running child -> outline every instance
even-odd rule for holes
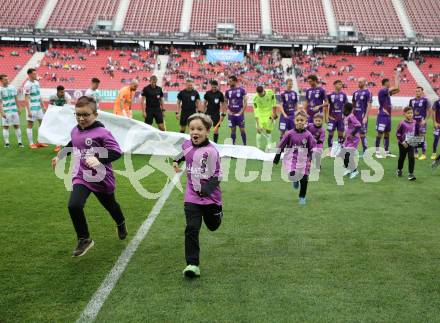
[[[293,183],[293,188],[296,189],[300,188],[299,197],[299,205],[306,205],[306,197],[308,182],[308,176],[310,172],[311,162],[313,150],[316,148],[316,141],[311,133],[305,129],[308,117],[308,116],[304,111],[300,110],[295,113],[295,128],[287,132],[278,145],[278,150],[274,159],[274,164],[278,164],[280,160],[283,150],[288,148],[284,157],[283,164],[284,169],[289,173],[289,178]]]
[[[14,127],[19,149],[20,148],[23,148],[22,140],[22,136],[20,127],[19,106],[18,101],[17,90],[14,86],[9,84],[9,81],[7,75],[1,73],[0,78],[0,113],[2,120],[3,132],[4,144],[5,148],[10,148],[9,135],[9,127],[12,126]]]
[[[281,100],[282,102],[280,120],[279,125],[280,135],[281,133],[280,140],[281,140],[285,132],[294,129],[294,120],[298,102],[298,95],[293,89],[293,80],[289,78],[286,80],[286,84],[287,88],[281,95]]]
[[[398,177],[402,177],[403,173],[402,171],[406,157],[408,156],[408,168],[409,172],[408,176],[408,180],[412,181],[416,180],[414,173],[415,161],[414,148],[411,142],[411,138],[414,137],[416,129],[416,122],[413,118],[413,109],[410,107],[405,107],[403,113],[404,111],[404,119],[399,124],[397,128],[396,134],[398,142],[399,150],[398,168],[396,174]]]
[[[78,238],[78,244],[72,254],[73,257],[78,257],[83,255],[94,245],[94,241],[91,239],[84,211],[84,207],[90,194],[93,193],[108,212],[116,223],[118,237],[122,240],[126,238],[127,232],[124,216],[120,207],[115,198],[115,180],[111,163],[121,157],[121,149],[109,130],[105,128],[103,124],[95,120],[98,116],[96,102],[92,97],[84,96],[78,99],[75,108],[75,114],[78,125],[71,130],[71,140],[66,146],[73,150],[73,156],[74,170],[72,179],[73,187],[68,205],[69,213]],[[59,160],[65,158],[69,153],[69,149],[64,147],[52,161],[52,167],[55,168]]]
[[[437,99],[432,106],[432,114],[434,130],[433,152],[431,158],[431,160],[436,160],[437,156],[437,149],[440,137],[440,99]]]
[[[314,152],[313,159],[315,168],[319,169],[320,167],[321,158],[323,151],[323,146],[325,139],[325,131],[323,125],[323,120],[324,118],[322,114],[318,113],[319,114],[315,114],[313,119],[313,123],[308,124],[307,129],[313,136],[315,138],[316,142],[316,147],[313,152]]]
[[[188,119],[188,125],[190,133],[190,140],[185,140],[182,145],[182,152],[175,159],[173,163],[173,167],[176,173],[183,171],[179,167],[179,162],[186,161],[187,181],[184,202],[184,210],[186,219],[185,240],[185,256],[187,265],[183,272],[184,277],[192,278],[200,276],[199,259],[200,248],[199,245],[199,234],[202,224],[202,220],[210,231],[216,231],[219,227],[223,216],[220,183],[221,178],[220,161],[219,153],[214,146],[208,139],[209,132],[212,126],[212,121],[210,117],[201,113],[192,114]]]
[[[362,125],[356,117],[353,110],[353,105],[350,103],[346,103],[344,107],[344,119],[345,133],[344,148],[343,152],[345,153],[344,158],[344,166],[346,169],[344,176],[348,175],[350,179],[355,178],[359,173],[355,164],[354,159],[360,140],[360,133]]]

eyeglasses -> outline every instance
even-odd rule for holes
[[[75,113],[73,114],[77,117],[76,118],[80,119],[81,117],[86,118],[90,117],[91,115],[91,113]]]

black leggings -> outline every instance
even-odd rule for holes
[[[199,234],[202,223],[202,217],[205,224],[210,231],[214,231],[219,228],[223,214],[222,211],[222,206],[214,204],[202,205],[185,202],[184,205],[184,209],[186,218],[185,241],[185,254],[187,265],[194,265],[199,266],[199,255],[200,251],[199,242]]]
[[[306,197],[308,182],[308,175],[303,175],[303,177],[299,180],[300,184],[299,197],[302,198]],[[293,181],[293,180],[295,176],[295,171],[292,171],[289,176],[289,180]]]
[[[408,154],[408,164],[409,162],[408,169],[410,174],[414,173],[415,162],[414,151],[414,147],[410,146],[406,148],[402,145],[399,142],[399,153],[398,166],[398,170],[402,170],[403,168],[406,157]]]
[[[84,212],[84,207],[87,200],[92,191],[84,185],[79,184],[75,184],[71,193],[68,207],[71,219],[77,235],[78,239],[89,238],[90,236],[87,223]],[[120,207],[118,203],[116,202],[114,193],[106,194],[108,193],[93,192],[99,201],[110,214],[117,225],[123,224],[125,220]]]
[[[351,152],[345,152],[344,159],[344,167],[347,169],[351,171],[355,171],[357,169],[356,164],[354,160],[354,155],[353,158],[350,158],[351,154]]]

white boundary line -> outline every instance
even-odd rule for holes
[[[165,203],[169,197],[174,187],[178,182],[183,172],[182,172],[175,175],[165,188],[163,193],[154,206],[146,220],[142,224],[133,238],[121,254],[115,264],[93,296],[85,308],[76,322],[78,323],[89,322],[93,322],[96,318],[100,310],[122,274],[139,246],[146,236]]]

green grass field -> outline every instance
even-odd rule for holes
[[[183,213],[183,195],[175,189],[98,315],[98,322],[315,322],[319,321],[356,322],[411,322],[440,321],[440,241],[439,192],[440,169],[432,172],[429,160],[416,162],[416,183],[395,177],[396,159],[379,160],[385,170],[385,177],[378,183],[364,183],[359,178],[337,187],[333,174],[333,160],[325,158],[319,182],[309,183],[307,206],[300,207],[297,202],[297,193],[280,176],[280,166],[275,166],[271,181],[239,182],[233,177],[236,161],[232,160],[229,181],[222,183],[225,218],[220,229],[213,233],[203,228],[201,232],[201,278],[193,281],[183,280],[181,272],[185,265],[183,244],[185,221]],[[1,249],[0,258],[0,322],[72,322],[77,319],[129,241],[118,241],[112,220],[92,196],[86,207],[90,230],[96,244],[84,257],[73,259],[70,255],[76,243],[73,229],[66,207],[69,194],[50,168],[51,149],[28,150],[15,148],[14,136],[11,132],[13,148],[0,148],[1,183],[0,188]],[[117,176],[117,196],[125,214],[131,239],[156,202],[139,196],[125,177]],[[145,188],[153,192],[161,191],[166,179],[163,173],[157,171],[142,181]],[[251,115],[247,115],[248,140],[251,145],[255,143],[255,127]],[[178,129],[174,114],[167,115],[167,129]],[[148,156],[134,156],[135,165],[139,168],[148,162]],[[247,171],[262,169],[262,162],[247,161]],[[369,145],[374,144],[374,120],[370,121]],[[428,156],[431,152],[432,128],[428,129]],[[225,125],[221,130],[220,142],[229,135]],[[116,170],[124,170],[123,160],[113,163]],[[391,151],[397,153],[393,135]],[[361,162],[359,169],[370,169]]]

